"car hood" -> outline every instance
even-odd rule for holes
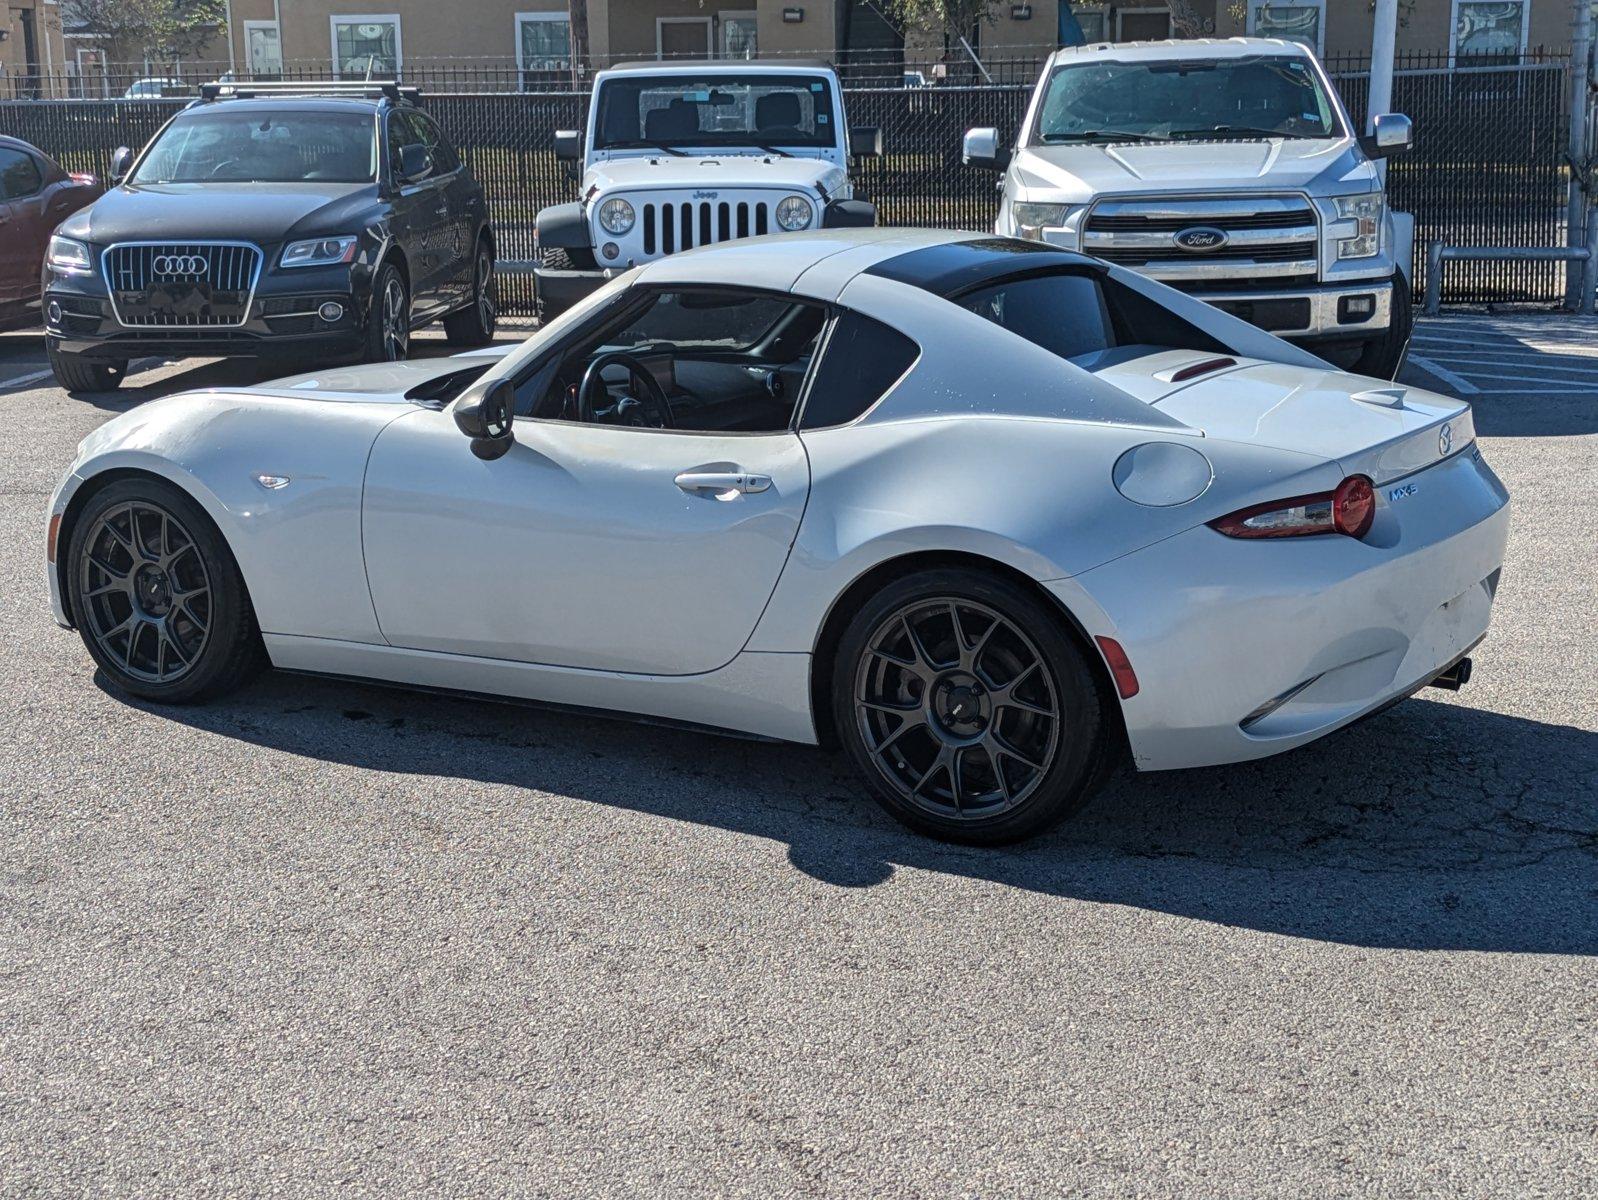
[[[1128,144],[1032,146],[1018,151],[1011,170],[1030,199],[1044,199],[1044,193],[1061,203],[1085,203],[1100,195],[1199,189],[1207,191],[1301,189],[1340,185],[1335,191],[1369,185],[1374,179],[1373,169],[1352,140],[1271,139],[1267,140]]]
[[[615,160],[596,164],[586,172],[583,185],[585,195],[594,186],[603,192],[664,188],[713,191],[733,187],[783,188],[832,191],[846,176],[839,168],[819,159],[748,154],[696,155],[683,157],[667,156]]]
[[[157,185],[117,186],[61,226],[64,235],[105,245],[116,242],[191,239],[243,240],[274,243],[304,232],[358,232],[356,214],[378,198],[376,184],[204,184],[182,183]]]
[[[452,375],[468,372],[483,373],[517,346],[507,345],[489,347],[457,356],[384,363],[332,367],[267,382],[246,391],[274,396],[357,402],[391,402],[404,399],[417,388]]]

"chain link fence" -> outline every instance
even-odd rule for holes
[[[1455,245],[1558,246],[1565,240],[1567,64],[1564,58],[1538,56],[1486,66],[1450,67],[1446,55],[1406,57],[1394,83],[1394,108],[1415,120],[1416,151],[1389,161],[1389,193],[1395,209],[1416,214],[1416,295],[1424,289],[1425,245],[1435,237]],[[846,87],[849,121],[882,127],[887,154],[856,166],[857,194],[876,203],[882,224],[977,229],[991,228],[999,204],[994,174],[961,164],[961,135],[973,126],[994,126],[1007,133],[1018,129],[1031,87],[1026,84]],[[487,192],[503,260],[531,260],[534,220],[540,208],[577,198],[575,177],[553,155],[553,132],[583,125],[588,94],[573,90],[517,91],[478,88],[424,96],[423,104],[439,121]],[[183,103],[181,99],[0,101],[0,132],[30,141],[72,169],[106,175],[116,147],[143,145]],[[1458,265],[1447,277],[1443,298],[1450,303],[1558,303],[1564,297],[1564,267],[1555,263],[1493,262]],[[1363,62],[1334,62],[1328,65],[1357,123],[1362,126],[1369,83]],[[502,279],[502,305],[511,316],[531,312],[531,277],[508,275]]]

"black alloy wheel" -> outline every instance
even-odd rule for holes
[[[363,362],[398,362],[407,359],[410,339],[410,297],[402,274],[394,264],[385,264],[380,270],[375,283],[367,323]]]
[[[497,287],[494,258],[487,241],[479,241],[474,263],[472,301],[471,305],[446,316],[444,322],[446,336],[451,345],[480,346],[491,343],[497,330]]]
[[[843,637],[834,677],[834,710],[840,737],[889,813],[913,827],[949,840],[994,844],[1031,836],[1079,808],[1091,791],[1108,750],[1097,688],[1083,654],[1058,617],[1017,585],[973,572],[944,569],[895,582],[865,606]]]
[[[237,564],[202,509],[175,487],[160,481],[126,480],[112,484],[92,498],[73,528],[69,551],[68,597],[73,618],[91,655],[121,689],[146,698],[180,702],[205,698],[236,687],[259,663],[259,639]]]

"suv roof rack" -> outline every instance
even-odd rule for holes
[[[328,96],[354,98],[379,97],[393,102],[404,101],[414,102],[422,95],[419,87],[399,84],[396,80],[368,80],[364,81],[324,81],[214,82],[202,84],[199,89],[201,101],[209,102],[224,99],[247,99],[265,96],[285,97],[292,96]]]

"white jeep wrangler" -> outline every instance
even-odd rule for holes
[[[534,269],[539,315],[545,319],[564,310],[616,273],[680,250],[738,238],[827,227],[875,225],[875,206],[854,199],[848,172],[850,158],[882,153],[878,127],[848,128],[838,77],[824,62],[707,61],[623,64],[596,75],[586,130],[556,133],[557,158],[582,165],[579,201],[542,209],[536,220]]]

